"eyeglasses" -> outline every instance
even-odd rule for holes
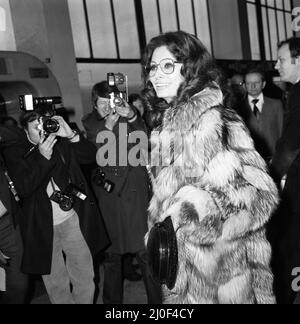
[[[156,63],[151,62],[149,66],[146,67],[146,69],[150,77],[153,77],[156,73],[158,69],[158,67],[159,65],[161,69],[164,74],[171,74],[174,72],[175,66],[176,63],[180,63],[182,62],[175,61],[169,58],[167,58],[160,61],[159,64],[154,64]]]

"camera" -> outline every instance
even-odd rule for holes
[[[105,174],[102,170],[98,168],[97,170],[96,168],[96,172],[93,177],[93,182],[98,186],[103,188],[106,192],[111,193],[114,189],[115,185],[114,183],[107,179]]]
[[[60,125],[58,121],[54,119],[51,119],[51,117],[42,117],[42,127],[45,133],[48,134],[55,133],[60,129]]]
[[[46,111],[53,110],[56,108],[60,108],[62,105],[62,98],[57,96],[51,97],[33,97],[33,95],[29,94],[27,95],[20,95],[19,98],[19,102],[20,110],[25,111],[33,111],[37,109]]]
[[[26,112],[33,111],[37,111],[43,116],[40,121],[42,125],[41,130],[43,130],[46,135],[51,133],[55,133],[59,130],[60,126],[59,122],[57,120],[51,119],[55,114],[55,109],[62,106],[62,97],[34,97],[30,94],[27,95],[19,95],[19,101],[20,109]]]
[[[49,199],[59,204],[59,206],[62,210],[66,212],[71,210],[73,208],[74,204],[75,198],[78,198],[84,201],[87,197],[80,189],[71,183],[67,187],[63,192],[57,190],[53,192],[53,193]]]
[[[64,194],[75,198],[76,197],[84,201],[87,197],[83,191],[82,193],[82,190],[73,184],[71,182],[66,188],[64,191]]]
[[[72,209],[74,205],[74,201],[73,197],[71,197],[65,194],[60,191],[54,191],[50,198],[50,200],[51,200],[57,203],[61,209],[62,210],[66,212],[71,210]]]
[[[110,99],[110,105],[111,109],[115,110],[115,107],[122,107],[124,102],[124,101],[128,102],[128,77],[125,75],[121,73],[108,73],[107,76],[107,81],[109,86],[114,88],[115,90],[109,93]]]

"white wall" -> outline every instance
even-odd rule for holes
[[[10,0],[10,5],[16,43],[16,50],[28,53],[35,56],[47,65],[56,78],[60,87],[65,107],[75,109],[75,115],[72,121],[75,121],[81,128],[81,118],[83,114],[82,102],[80,92],[80,88],[78,80],[77,69],[71,27],[68,11],[67,0]]]
[[[46,26],[48,43],[49,45],[51,62],[50,63],[52,72],[53,72],[57,79],[61,90],[65,107],[74,109],[76,113],[74,120],[81,128],[81,118],[83,114],[83,110],[82,101],[80,93],[80,87],[78,79],[77,68],[70,20],[69,15],[67,0],[42,0],[43,4]]]
[[[45,20],[43,6],[41,0],[10,0],[11,14],[13,23],[16,42],[16,47],[17,51],[22,51],[33,55],[37,57],[42,61],[45,62],[45,59],[49,57],[49,50],[47,33]]]
[[[214,55],[216,59],[243,59],[239,18],[238,5],[237,1],[241,0],[208,0],[209,5],[211,22]]]
[[[9,4],[9,0],[0,0],[1,19],[0,24],[0,50],[10,50],[15,51],[16,49],[16,43],[15,39],[13,26],[11,16],[11,12]]]

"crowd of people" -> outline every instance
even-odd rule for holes
[[[259,304],[294,303],[297,291],[292,284],[295,269],[300,266],[299,214],[300,152],[299,118],[300,114],[300,38],[291,38],[279,44],[276,67],[281,81],[291,84],[287,97],[278,87],[278,95],[271,97],[265,72],[257,66],[251,66],[245,73],[237,72],[228,80],[199,38],[182,31],[175,31],[155,36],[146,46],[142,59],[144,89],[141,94],[131,94],[127,100],[114,101],[111,94],[120,91],[105,80],[93,85],[91,112],[82,118],[84,133],[73,130],[65,119],[44,106],[21,114],[20,125],[7,115],[0,118],[0,186],[0,304],[28,304],[29,275],[40,275],[52,304],[93,304],[97,282],[95,280],[95,257],[103,255],[104,276],[103,299],[104,304],[123,304],[124,279],[143,280],[149,304],[173,303],[178,304]],[[58,128],[51,132],[44,126],[50,119]],[[165,228],[169,231],[167,236],[155,234]]]

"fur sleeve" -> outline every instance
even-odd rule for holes
[[[247,260],[251,271],[251,276],[253,292],[255,297],[256,304],[272,304],[277,303],[273,294],[273,276],[270,270],[269,266],[271,259],[271,248],[269,243],[266,239],[265,229],[257,232],[250,236],[246,243]]]
[[[278,194],[276,186],[274,182],[268,174],[265,163],[261,156],[255,151],[253,142],[245,126],[240,119],[235,113],[222,107],[218,107],[207,111],[201,119],[201,128],[197,129],[197,146],[194,151],[199,153],[191,154],[191,159],[195,160],[203,171],[199,181],[202,187],[209,191],[212,195],[222,213],[224,223],[222,237],[226,240],[233,240],[243,236],[247,233],[258,230],[267,223],[276,207],[278,202]],[[214,123],[213,127],[206,126],[212,124],[212,120]]]

